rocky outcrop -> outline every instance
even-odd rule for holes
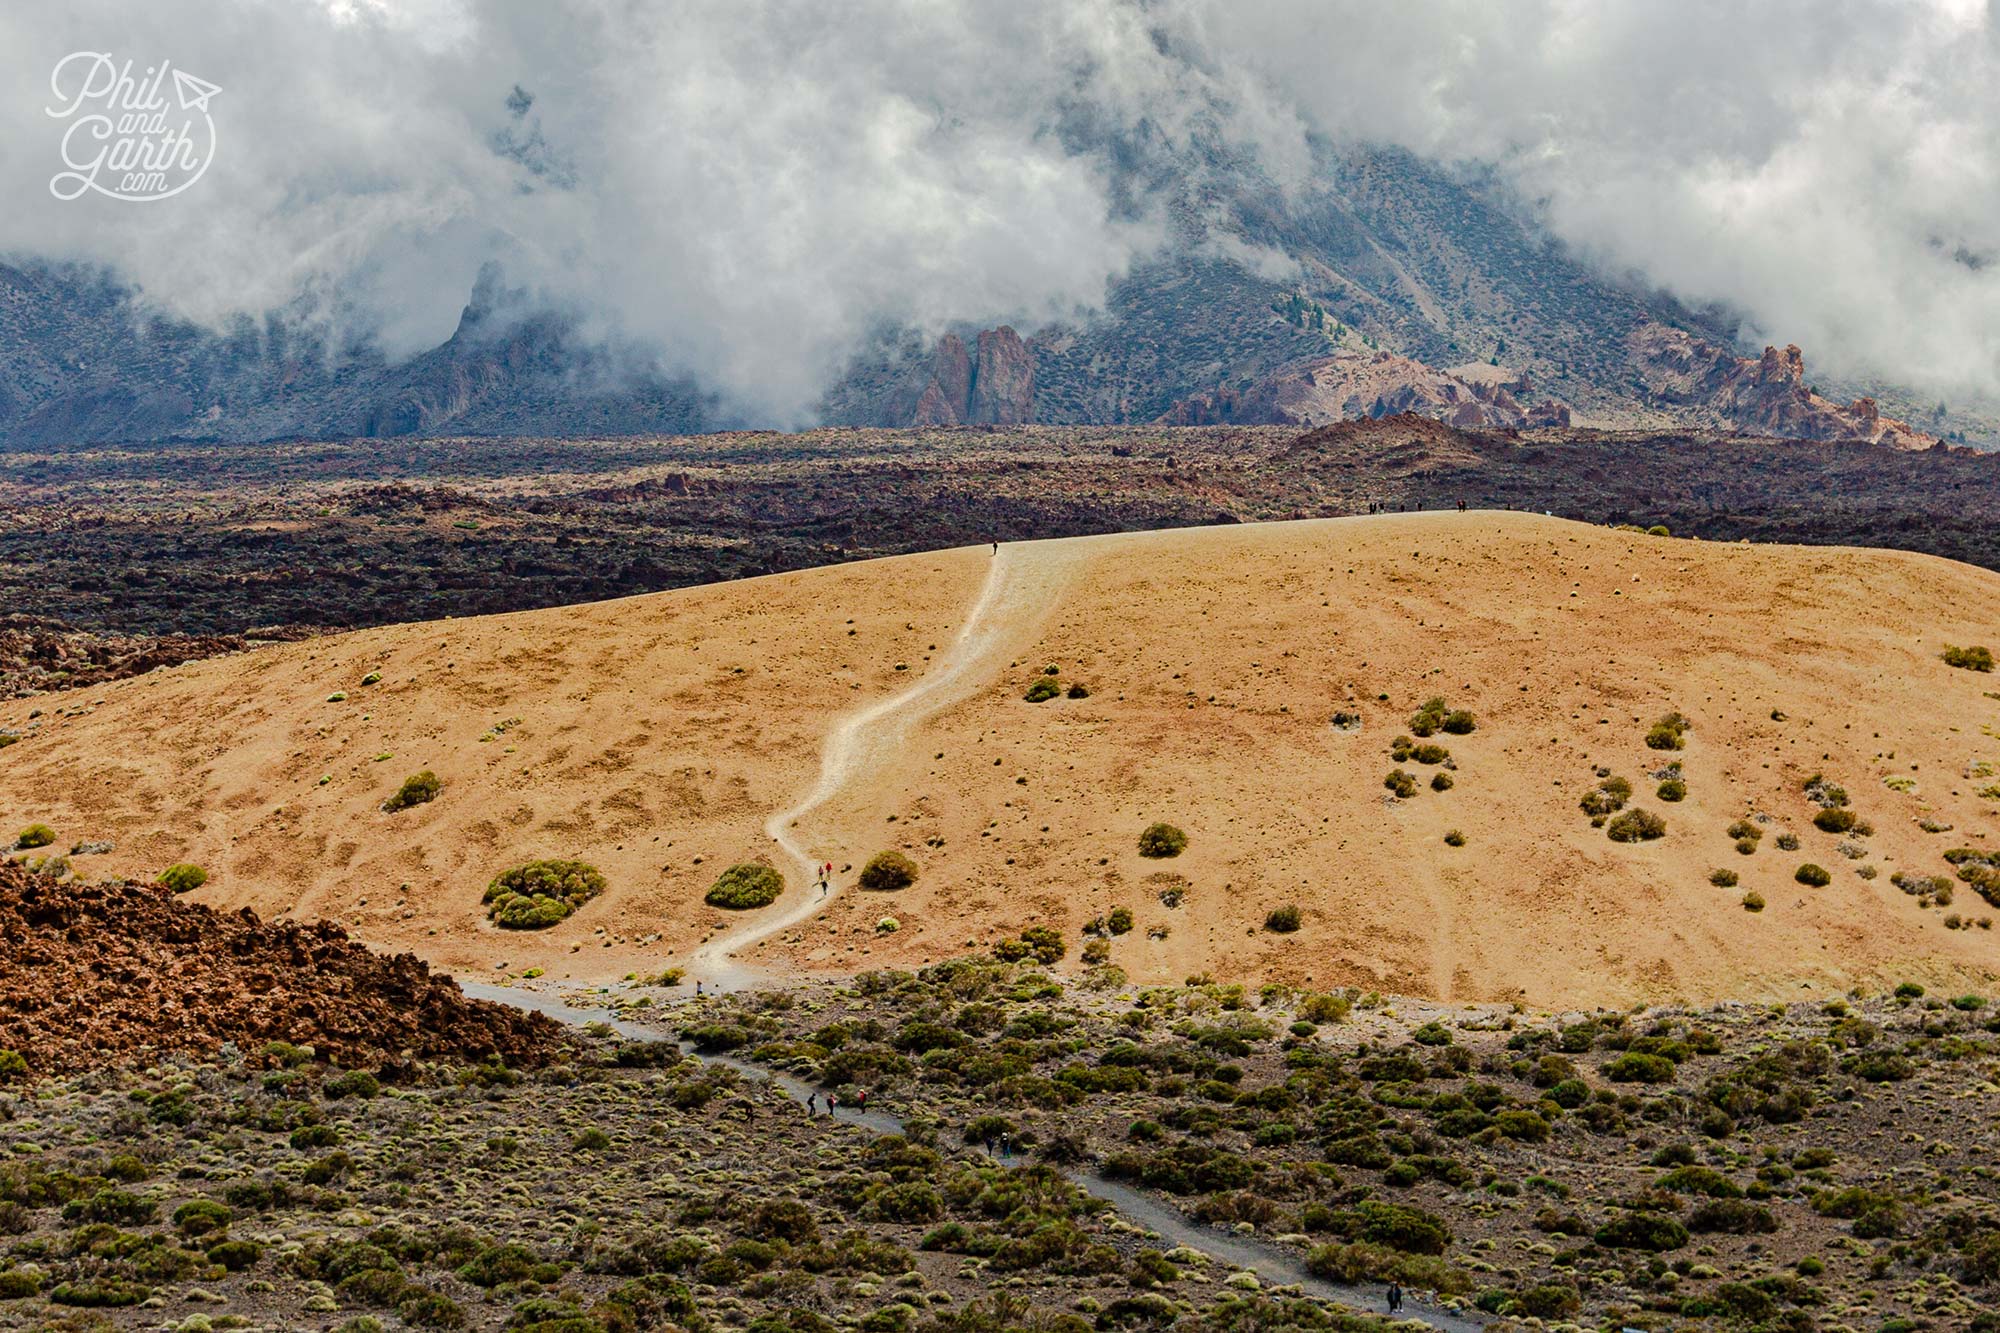
[[[1808,440],[1860,440],[1906,450],[1931,449],[1938,439],[1897,419],[1883,416],[1873,398],[1862,397],[1844,405],[1819,395],[1806,384],[1803,352],[1794,344],[1781,350],[1767,345],[1760,358],[1744,358],[1673,328],[1652,323],[1635,330],[1626,340],[1628,354],[1650,399],[1658,405],[1709,414],[1727,426],[1750,433]]]
[[[879,409],[869,415],[883,414],[891,426],[944,427],[971,424],[1023,424],[1033,418],[1034,361],[1032,352],[1010,326],[979,332],[974,355],[957,334],[946,334],[938,341],[920,384],[908,382],[890,401],[885,414]]]
[[[19,615],[0,617],[0,698],[92,686],[203,658],[244,650],[250,643],[243,635],[132,635],[77,630],[57,621]],[[289,638],[303,637],[306,631],[280,631],[275,636]]]
[[[451,978],[435,976],[415,955],[382,956],[366,949],[333,924],[264,923],[248,910],[226,914],[172,897],[163,889],[116,881],[84,884],[54,882],[9,862],[0,867],[0,1049],[16,1050],[36,1074],[74,1072],[173,1052],[212,1059],[226,1041],[252,1057],[273,1039],[314,1047],[320,1057],[351,1068],[414,1060],[480,1060],[496,1056],[511,1064],[537,1065],[555,1052],[561,1033],[548,1019],[465,997]]]
[[[1182,400],[1158,420],[1166,425],[1267,424],[1317,426],[1345,420],[1387,417],[1407,413],[1443,421],[1461,428],[1520,428],[1570,425],[1570,408],[1552,399],[1530,404],[1531,383],[1527,374],[1474,378],[1440,370],[1384,350],[1343,352],[1301,363],[1241,388],[1226,386]]]
[[[982,332],[977,337],[977,358],[970,385],[968,422],[975,424],[1020,424],[1031,420],[1033,412],[1034,357],[1012,328],[1003,326]]]

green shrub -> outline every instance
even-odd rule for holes
[[[1449,772],[1441,771],[1433,775],[1430,784],[1432,791],[1443,792],[1450,790],[1455,784],[1452,776]]]
[[[1745,910],[1754,913],[1762,911],[1766,905],[1765,899],[1755,889],[1745,893],[1740,903]]]
[[[1038,704],[1058,697],[1061,693],[1061,687],[1054,677],[1044,676],[1035,680],[1029,687],[1023,697],[1028,702]]]
[[[1645,743],[1649,749],[1661,751],[1677,751],[1685,748],[1685,737],[1691,725],[1685,717],[1676,711],[1662,717],[1650,728],[1645,737]]]
[[[1108,914],[1107,927],[1110,933],[1115,936],[1127,933],[1134,928],[1135,920],[1133,912],[1128,907],[1116,907]]]
[[[193,1237],[227,1229],[232,1219],[231,1211],[221,1204],[206,1198],[196,1198],[185,1202],[175,1209],[171,1216],[172,1223],[186,1236]]]
[[[209,1247],[205,1256],[209,1261],[232,1273],[244,1271],[254,1266],[261,1255],[262,1247],[255,1242],[239,1240],[226,1240]]]
[[[502,872],[489,884],[483,896],[490,920],[504,929],[543,929],[563,920],[606,889],[605,877],[594,867],[581,861],[552,859],[527,862]]]
[[[62,1282],[51,1291],[48,1298],[54,1304],[82,1308],[119,1308],[139,1305],[152,1297],[152,1291],[148,1287],[114,1278],[104,1278],[95,1280]]]
[[[1668,1083],[1673,1080],[1676,1068],[1673,1061],[1662,1055],[1626,1051],[1602,1067],[1602,1073],[1613,1082],[1640,1082],[1652,1084]]]
[[[1444,840],[1447,845],[1455,848],[1466,846],[1468,837],[1461,831],[1455,828],[1447,831],[1444,836]]]
[[[1594,818],[1600,818],[1614,813],[1622,809],[1632,793],[1631,784],[1621,777],[1614,776],[1603,779],[1596,789],[1586,794],[1579,803],[1581,809]]]
[[[1714,886],[1727,888],[1737,886],[1740,878],[1737,872],[1725,868],[1712,871],[1708,881]]]
[[[426,803],[436,798],[441,790],[441,781],[431,770],[424,770],[405,779],[397,791],[383,803],[382,808],[385,812],[396,812]]]
[[[1618,814],[1610,820],[1606,830],[1607,835],[1612,841],[1625,843],[1657,839],[1664,836],[1666,825],[1663,818],[1652,812],[1639,808],[1634,808]]]
[[[1266,930],[1277,933],[1292,933],[1298,931],[1301,925],[1301,914],[1298,906],[1289,904],[1274,909],[1268,913],[1264,924]]]
[[[467,1318],[462,1308],[448,1297],[440,1293],[419,1289],[416,1294],[407,1297],[397,1304],[397,1314],[406,1323],[429,1328],[454,1329],[464,1327]]]
[[[17,837],[16,846],[22,849],[32,849],[47,846],[54,842],[56,835],[54,830],[45,823],[32,824],[21,830]]]
[[[28,1078],[30,1069],[24,1057],[13,1049],[0,1049],[0,1086]]]
[[[1065,692],[1067,698],[1074,699],[1082,699],[1090,696],[1090,690],[1082,683],[1070,683]]]
[[[1816,813],[1813,820],[1815,826],[1823,831],[1833,833],[1846,833],[1853,829],[1858,822],[1857,817],[1852,811],[1844,808],[1823,808]]]
[[[1471,734],[1476,728],[1476,720],[1470,711],[1461,709],[1447,712],[1440,725],[1442,730],[1449,734],[1460,735]]]
[[[1000,941],[993,949],[994,956],[1006,962],[1017,962],[1032,958],[1045,965],[1053,965],[1064,956],[1066,949],[1061,933],[1052,927],[1036,926],[1023,930],[1017,939]]]
[[[1769,1209],[1743,1199],[1721,1197],[1702,1204],[1690,1214],[1687,1225],[1693,1232],[1745,1235],[1774,1233],[1779,1229],[1776,1217]]]
[[[1599,1245],[1615,1249],[1634,1249],[1659,1252],[1685,1247],[1689,1237],[1687,1230],[1672,1218],[1644,1212],[1634,1212],[1621,1215],[1601,1225],[1593,1235]]]
[[[1952,667],[1990,673],[1994,667],[1994,656],[1986,646],[1955,647],[1947,646],[1942,655],[1943,660]]]
[[[749,910],[767,906],[781,895],[784,885],[783,875],[771,866],[755,862],[734,864],[720,875],[705,896],[705,902],[711,906],[728,910]]]
[[[1159,821],[1149,826],[1139,835],[1138,848],[1141,855],[1150,858],[1168,858],[1178,856],[1185,850],[1188,841],[1187,836],[1179,827]]]
[[[1384,786],[1393,792],[1395,796],[1406,799],[1415,795],[1418,790],[1417,780],[1405,770],[1399,768],[1391,771],[1384,779]]]
[[[918,876],[918,867],[912,859],[898,851],[888,850],[877,854],[866,863],[859,877],[859,887],[871,891],[898,891],[910,886]]]
[[[178,863],[165,868],[158,877],[157,883],[176,894],[191,892],[204,884],[208,876],[205,868],[187,863]]]
[[[1831,875],[1827,870],[1813,863],[1806,863],[1799,866],[1794,875],[1795,881],[1813,887],[1823,887],[1831,883]]]
[[[41,1288],[41,1280],[34,1272],[16,1269],[0,1270],[0,1300],[17,1300],[36,1295]]]
[[[1686,782],[1680,778],[1669,778],[1660,782],[1656,790],[1657,798],[1665,802],[1676,803],[1685,799],[1687,792]]]

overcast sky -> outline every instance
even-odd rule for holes
[[[2000,0],[1675,0],[1659,3],[1286,0],[839,0],[542,0],[487,4],[434,0],[72,0],[0,10],[0,251],[113,264],[160,304],[204,321],[287,306],[404,354],[448,337],[481,263],[497,257],[518,282],[775,420],[798,421],[859,342],[882,323],[1037,322],[1089,311],[1119,272],[1163,243],[1156,214],[1113,207],[1106,161],[1067,150],[1054,128],[1063,117],[1150,131],[1170,146],[1200,134],[1242,147],[1284,188],[1310,188],[1308,134],[1391,143],[1443,158],[1492,161],[1541,209],[1547,226],[1612,271],[1634,271],[1692,301],[1727,301],[1764,337],[1806,345],[1816,368],[1890,378],[1942,396],[2000,390]],[[172,63],[217,85],[213,166],[182,196],[146,204],[50,196],[61,126],[47,114],[54,62],[79,49]]]

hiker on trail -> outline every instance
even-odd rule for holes
[[[806,1105],[809,1117],[816,1115],[818,1110],[818,1096],[816,1090],[809,1093]]]
[[[697,997],[703,996],[703,988],[704,984],[702,980],[697,980],[697,984],[695,993]]]
[[[1457,502],[1457,510],[1462,513],[1466,511],[1466,502],[1462,499]]]
[[[990,1134],[984,1138],[984,1146],[986,1154],[990,1158],[995,1157],[995,1141],[993,1136]]]
[[[830,1117],[834,1115],[838,1105],[837,1094],[830,1091],[827,1098],[827,1113]]]
[[[1402,1304],[1403,1292],[1399,1284],[1392,1281],[1387,1292],[1387,1304],[1389,1312],[1393,1314],[1399,1311]]]
[[[827,894],[829,887],[827,879],[823,876],[819,879],[818,888],[821,896],[823,897]]]
[[[865,1111],[867,1092],[864,1088],[857,1091],[855,1108],[858,1113]]]
[[[997,540],[992,543],[992,553],[997,556],[998,546]]]
[[[1011,1147],[1010,1136],[1003,1133],[1000,1137],[1000,1155],[1003,1160],[1010,1156],[1011,1152]]]

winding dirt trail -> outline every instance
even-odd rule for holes
[[[735,989],[762,979],[761,973],[734,959],[743,949],[802,923],[845,890],[837,885],[824,896],[814,893],[821,858],[808,850],[812,840],[809,818],[858,777],[893,762],[917,725],[973,692],[1007,664],[1010,654],[1029,640],[1085,557],[1077,539],[1002,545],[993,556],[990,571],[956,639],[921,677],[904,690],[836,718],[823,739],[819,779],[795,804],[770,816],[764,827],[788,863],[787,888],[774,913],[702,944],[691,957],[687,975],[711,988]]]

